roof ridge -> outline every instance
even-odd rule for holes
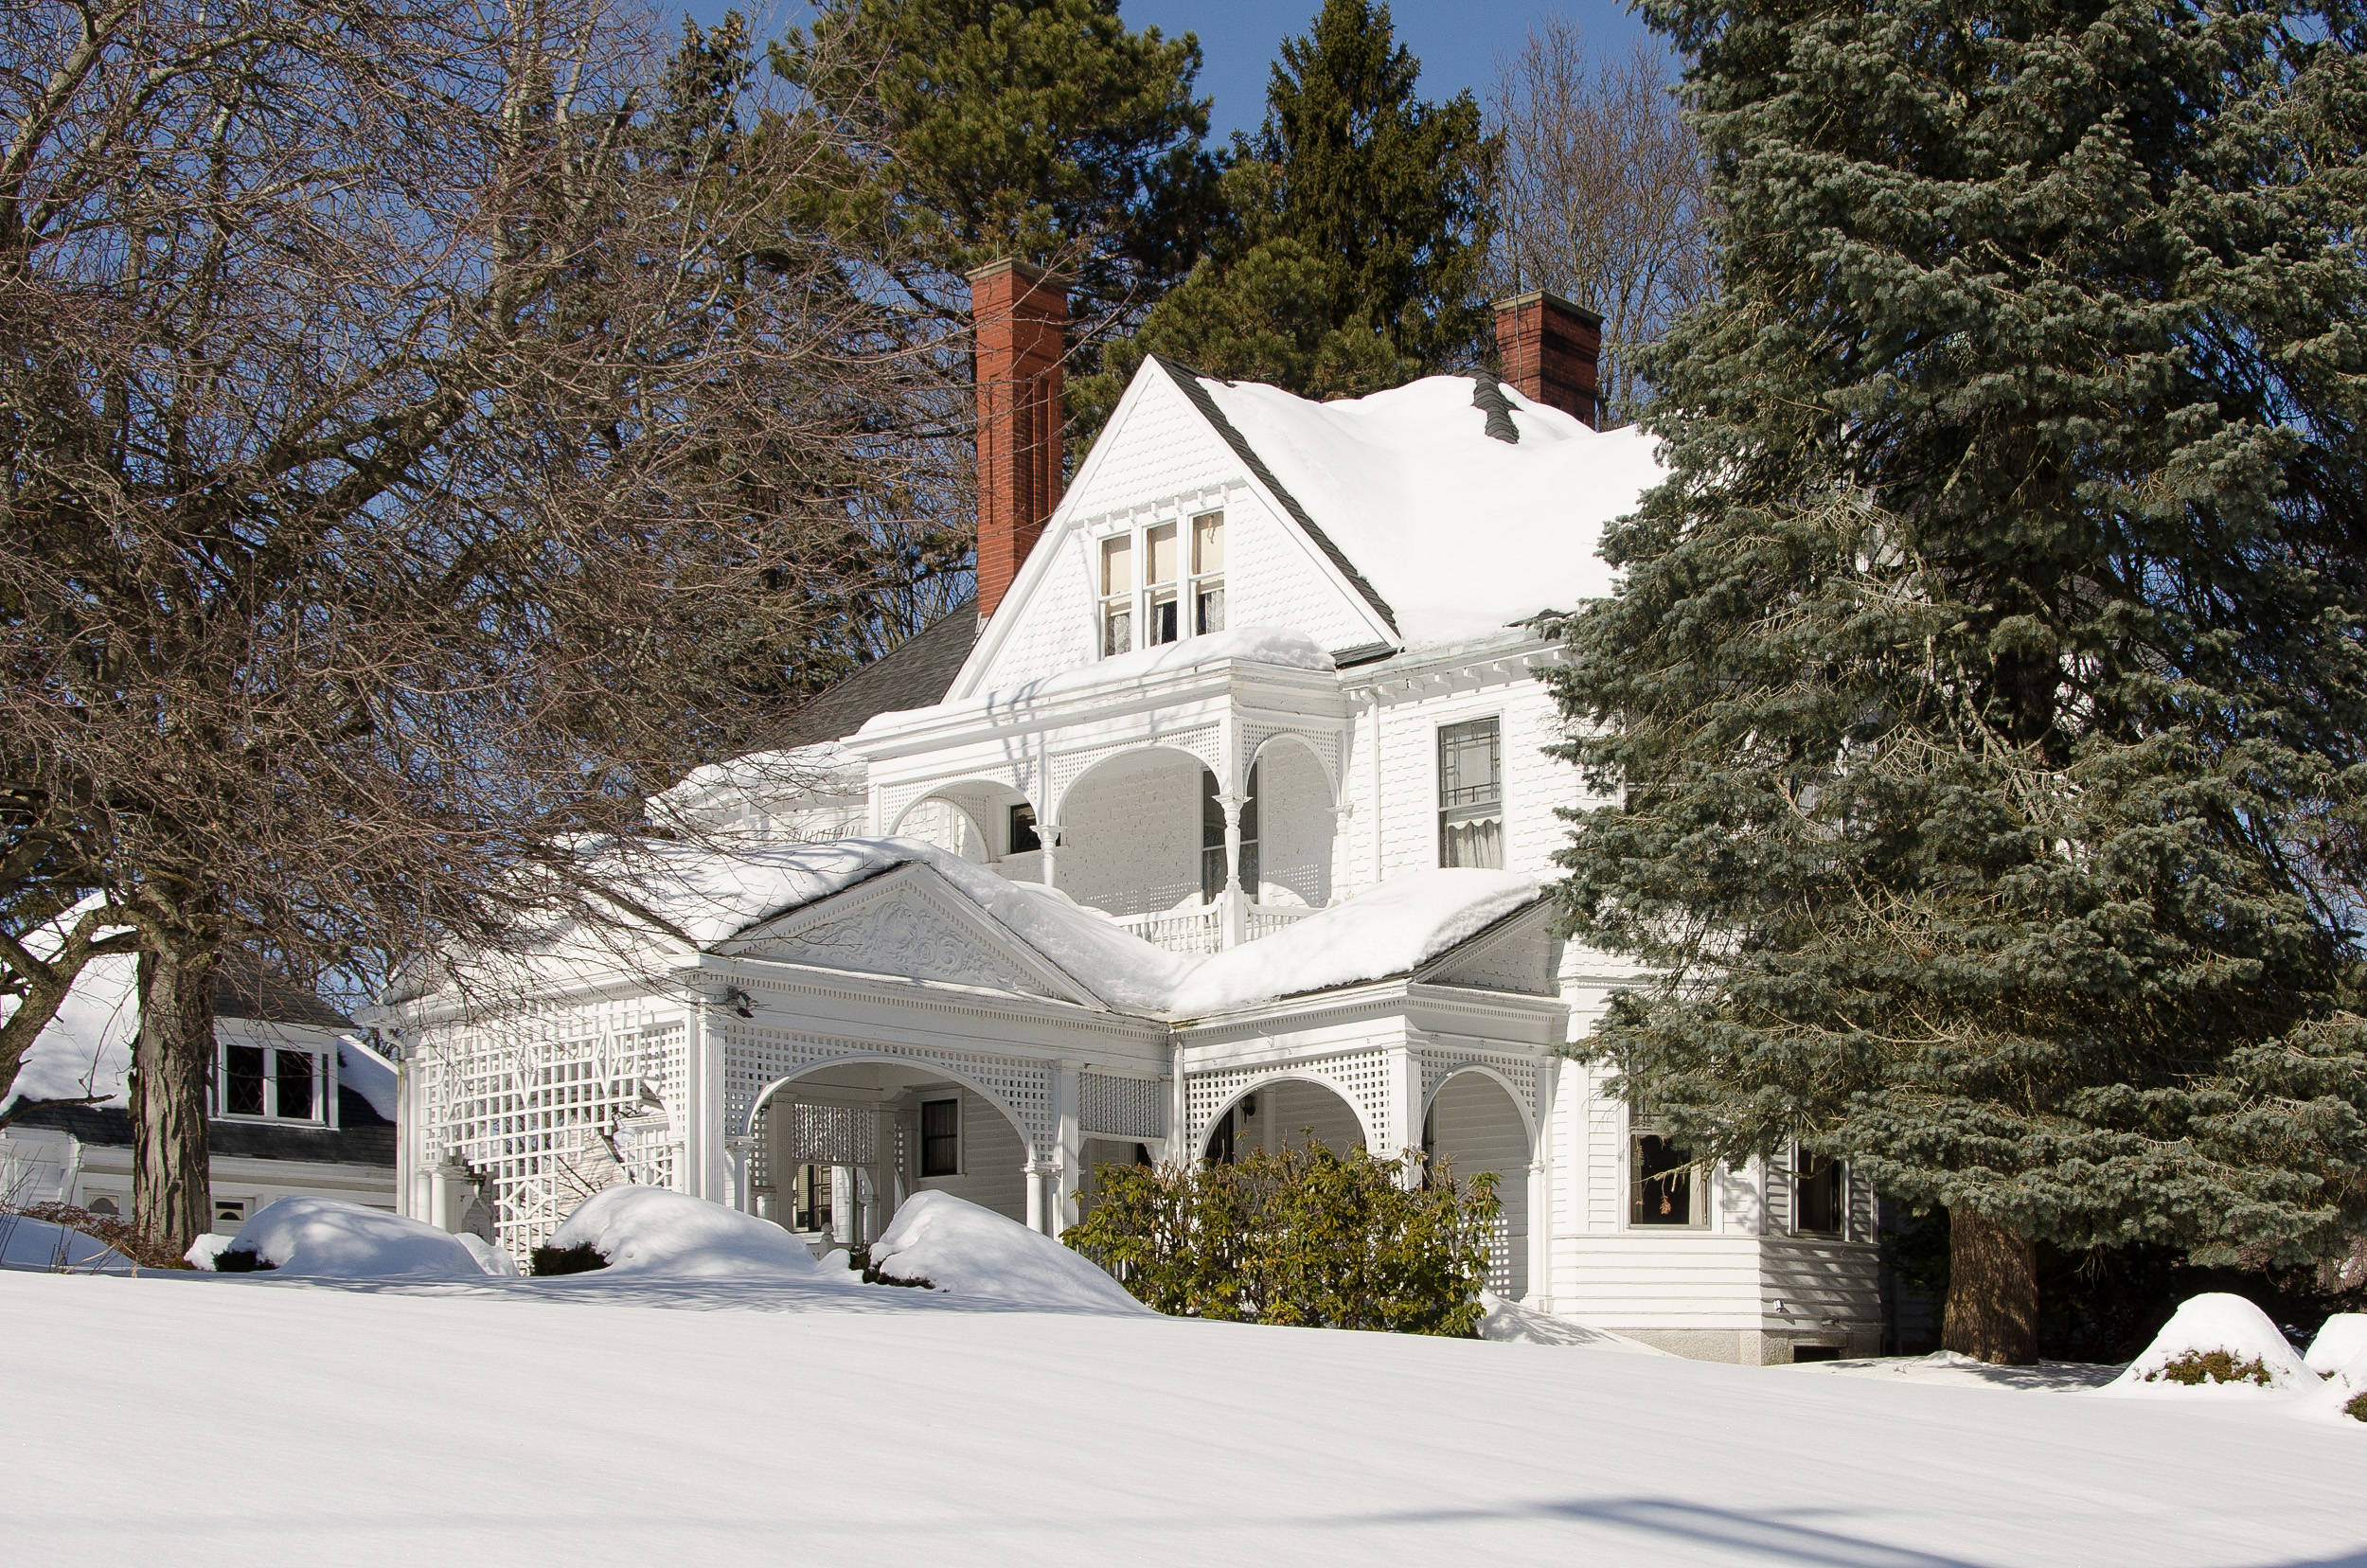
[[[1249,467],[1254,476],[1274,496],[1330,561],[1379,615],[1392,633],[1403,638],[1394,609],[1309,514],[1209,395],[1199,373],[1158,352],[1148,355],[1166,372],[1192,404]]]

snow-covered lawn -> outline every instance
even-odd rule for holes
[[[2367,1565],[2367,1429],[2298,1418],[2273,1397],[2181,1401],[1724,1367],[1548,1344],[1466,1342],[1207,1324],[1135,1314],[1022,1310],[828,1276],[773,1281],[611,1277],[341,1285],[257,1274],[98,1277],[0,1271],[0,1387],[8,1415],[0,1470],[0,1541],[18,1563],[596,1564],[916,1562],[1811,1563],[1889,1568],[2047,1564]]]

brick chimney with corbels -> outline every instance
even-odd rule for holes
[[[1499,302],[1496,307],[1496,338],[1504,381],[1530,400],[1569,412],[1589,426],[1599,427],[1598,377],[1602,317],[1548,292],[1533,291]]]
[[[970,273],[977,408],[977,612],[982,620],[994,614],[1059,501],[1062,490],[1062,355],[1067,312],[1064,293],[1044,273],[1006,258]]]

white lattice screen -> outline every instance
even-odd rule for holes
[[[687,1034],[682,1019],[656,1019],[646,1000],[544,1008],[490,1025],[463,1027],[423,1043],[418,1059],[430,1159],[456,1152],[491,1207],[497,1242],[522,1261],[584,1196],[620,1181],[671,1188],[677,1179]]]
[[[1459,1069],[1483,1065],[1501,1077],[1524,1113],[1532,1135],[1537,1124],[1539,1062],[1532,1057],[1424,1046],[1413,1050],[1422,1072],[1422,1103],[1426,1113],[1444,1080]]]
[[[1054,1142],[1051,1115],[1052,1070],[1048,1065],[1003,1056],[828,1037],[796,1035],[744,1025],[723,1029],[725,1121],[727,1132],[736,1134],[750,1131],[752,1112],[763,1091],[783,1079],[833,1062],[887,1060],[940,1070],[951,1079],[966,1082],[1009,1115],[1029,1144],[1032,1157],[1047,1158]]]
[[[1087,1072],[1079,1075],[1079,1129],[1086,1135],[1101,1135],[1124,1140],[1146,1141],[1165,1138],[1166,1130],[1166,1088],[1162,1080],[1122,1078]]]
[[[1392,1122],[1392,1055],[1385,1049],[1373,1048],[1286,1062],[1190,1074],[1186,1084],[1187,1152],[1197,1158],[1217,1117],[1242,1094],[1279,1078],[1303,1078],[1334,1090],[1357,1109],[1367,1131],[1368,1147],[1376,1153],[1392,1153],[1405,1146],[1404,1134]]]

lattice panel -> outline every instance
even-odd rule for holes
[[[1243,726],[1240,739],[1241,755],[1254,762],[1265,742],[1278,736],[1290,735],[1306,742],[1326,773],[1333,800],[1339,799],[1343,738],[1337,734],[1304,730],[1290,726],[1267,724]]]
[[[1483,1065],[1502,1077],[1526,1114],[1532,1133],[1538,1123],[1539,1064],[1534,1058],[1510,1054],[1460,1050],[1452,1047],[1420,1046],[1413,1049],[1422,1074],[1422,1103],[1425,1114],[1444,1080],[1457,1070],[1473,1065]]]
[[[653,1021],[649,1002],[638,999],[583,1006],[553,1006],[521,1012],[495,1024],[461,1027],[422,1042],[418,1060],[428,1156],[438,1161],[454,1150],[472,1173],[492,1213],[496,1240],[522,1262],[586,1195],[621,1181],[669,1188],[676,1185],[681,1139],[676,1121],[686,1078],[686,1028],[681,1020]]]
[[[759,1096],[779,1080],[835,1061],[886,1059],[939,1069],[950,1078],[968,1082],[1009,1115],[1030,1146],[1031,1158],[1047,1158],[1055,1143],[1051,1118],[1052,1069],[1042,1064],[1003,1056],[837,1038],[797,1035],[743,1025],[723,1029],[725,1128],[735,1132],[747,1129]]]
[[[1146,1141],[1164,1138],[1166,1133],[1166,1088],[1163,1080],[1122,1078],[1086,1072],[1079,1076],[1079,1129],[1086,1135],[1103,1135],[1124,1140]]]
[[[1210,724],[1165,735],[1101,745],[1055,755],[1050,761],[1050,786],[1044,797],[1059,811],[1074,783],[1095,765],[1125,753],[1161,748],[1188,752],[1221,777],[1219,731],[1218,725]]]
[[[785,1165],[811,1164],[840,1166],[869,1165],[877,1159],[877,1113],[866,1109],[815,1104],[777,1097],[768,1108],[780,1162]]]
[[[1390,1052],[1380,1049],[1368,1049],[1298,1060],[1190,1074],[1186,1083],[1187,1152],[1197,1159],[1219,1114],[1241,1095],[1276,1079],[1294,1078],[1312,1080],[1333,1090],[1358,1109],[1371,1139],[1371,1152],[1391,1156],[1406,1146],[1405,1134],[1394,1125],[1391,1092],[1394,1073]]]

